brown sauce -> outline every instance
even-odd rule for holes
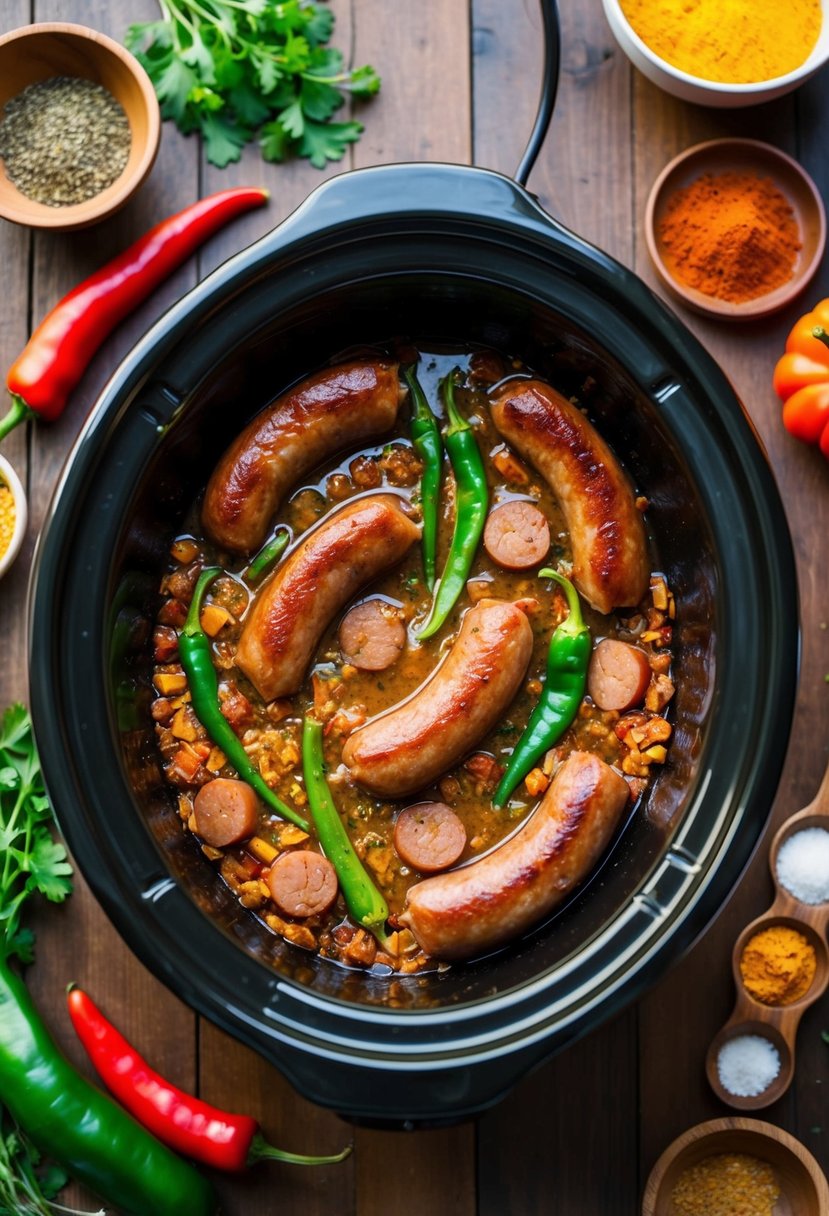
[[[312,708],[325,725],[325,755],[332,793],[355,848],[395,916],[403,910],[407,889],[424,876],[404,865],[394,849],[394,820],[404,805],[431,800],[445,803],[461,818],[467,839],[460,865],[497,846],[536,806],[558,761],[576,748],[593,752],[627,776],[634,803],[645,791],[651,768],[661,762],[670,730],[664,716],[671,695],[670,654],[673,600],[663,578],[654,575],[646,600],[626,618],[601,616],[582,604],[595,643],[604,636],[633,641],[648,654],[653,676],[643,705],[629,712],[602,711],[586,695],[572,726],[502,810],[493,810],[490,797],[541,691],[551,633],[566,614],[566,603],[531,571],[508,571],[494,564],[481,544],[466,591],[437,636],[418,644],[413,628],[426,619],[432,601],[424,583],[420,547],[415,544],[399,567],[364,591],[329,625],[298,694],[266,705],[232,661],[252,593],[242,577],[248,561],[216,550],[198,531],[198,502],[171,548],[172,561],[160,584],[164,599],[156,632],[156,728],[166,779],[174,786],[183,823],[194,830],[193,799],[201,785],[217,777],[234,775],[193,714],[174,643],[201,567],[218,562],[228,573],[213,585],[210,600],[220,611],[213,647],[225,714],[275,793],[308,816],[299,748],[303,715]],[[351,782],[340,755],[350,731],[408,696],[435,669],[470,605],[483,596],[525,602],[535,641],[528,674],[502,721],[469,756],[416,796],[401,802],[378,800]],[[263,812],[254,839],[221,850],[201,845],[242,903],[288,941],[346,965],[410,973],[432,965],[406,929],[398,933],[396,958],[381,952],[370,935],[349,921],[341,895],[327,916],[293,920],[276,911],[263,876],[276,857],[290,849],[319,849],[313,837]],[[437,380],[455,365],[474,372],[455,397],[461,412],[472,422],[488,471],[491,509],[515,497],[534,503],[549,523],[552,544],[545,561],[568,573],[572,550],[561,510],[545,480],[508,449],[489,417],[486,388],[505,374],[527,374],[526,369],[489,353],[421,353],[418,375],[433,409],[438,414]],[[421,465],[408,437],[409,406],[403,403],[393,437],[342,454],[292,491],[272,524],[291,529],[291,547],[330,510],[353,496],[387,488],[405,496],[417,512]],[[344,660],[338,641],[339,622],[354,602],[380,597],[405,623],[408,641],[399,658],[386,671],[365,671]],[[453,527],[452,481],[446,464],[438,552],[438,572],[442,569]]]

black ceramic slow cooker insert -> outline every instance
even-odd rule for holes
[[[140,342],[109,382],[71,455],[53,500],[37,556],[30,608],[31,703],[47,784],[71,852],[127,943],[183,1000],[275,1063],[307,1097],[359,1121],[432,1122],[461,1118],[496,1101],[524,1072],[640,994],[709,922],[742,870],[766,820],[782,766],[792,713],[797,663],[795,568],[784,514],[771,473],[735,394],[719,368],[673,314],[630,272],[550,219],[521,185],[490,171],[450,165],[397,165],[345,174],[322,185],[281,227],[224,265],[175,306]],[[232,434],[279,391],[350,346],[386,342],[399,335],[452,350],[485,345],[519,357],[548,379],[590,374],[598,383],[596,421],[648,499],[660,561],[676,599],[674,733],[667,764],[600,867],[566,907],[531,934],[487,959],[416,977],[376,977],[311,956],[274,936],[235,900],[179,821],[171,789],[163,783],[150,714],[151,632],[159,577],[171,538]]]

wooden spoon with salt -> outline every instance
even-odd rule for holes
[[[829,832],[829,768],[828,766],[816,797],[800,811],[791,816],[774,835],[768,859],[777,896],[768,911],[745,928],[735,943],[732,955],[732,966],[737,994],[735,1006],[730,1017],[712,1041],[706,1057],[706,1073],[712,1089],[724,1103],[741,1110],[756,1110],[771,1105],[786,1091],[794,1076],[796,1035],[801,1016],[824,992],[829,984],[829,952],[826,939],[826,930],[829,923],[829,901],[818,904],[803,903],[782,885],[777,874],[777,860],[781,846],[799,831],[815,827]],[[756,933],[776,925],[787,926],[803,934],[815,949],[817,967],[811,986],[801,998],[787,1005],[768,1005],[754,999],[745,988],[740,970],[740,961],[746,944]],[[731,1093],[720,1081],[717,1056],[726,1042],[744,1035],[757,1035],[770,1041],[780,1055],[780,1070],[769,1086],[756,1096],[742,1096]]]

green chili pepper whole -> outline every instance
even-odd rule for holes
[[[545,686],[524,730],[513,751],[504,774],[493,796],[493,806],[502,807],[518,784],[547,750],[552,747],[574,720],[585,691],[587,671],[592,645],[589,629],[583,619],[577,592],[570,581],[551,568],[539,570],[539,577],[552,578],[561,586],[567,598],[570,613],[553,632],[549,646]]]
[[[281,555],[288,543],[289,535],[287,529],[280,529],[272,539],[265,544],[249,565],[244,573],[245,580],[250,583],[256,583],[268,572]]]
[[[420,641],[434,635],[444,623],[464,589],[485,524],[489,499],[486,472],[473,428],[459,413],[454,401],[454,371],[440,383],[449,424],[444,433],[444,441],[455,478],[455,523],[449,552],[428,619],[416,635]]]
[[[237,735],[222,714],[218,692],[218,679],[212,660],[210,641],[200,625],[202,601],[207,588],[223,572],[217,566],[202,570],[195,588],[186,620],[179,638],[179,656],[187,678],[194,712],[216,746],[220,748],[243,781],[250,785],[263,801],[280,816],[293,822],[305,831],[309,831],[309,825],[299,814],[277,797],[266,783],[249,757]]]
[[[413,444],[423,463],[424,469],[421,480],[422,528],[422,545],[425,579],[429,593],[434,591],[436,572],[436,555],[440,484],[442,471],[443,449],[438,422],[429,405],[416,376],[414,366],[403,368],[403,376],[410,390],[413,410],[410,425]]]
[[[386,902],[364,868],[344,827],[325,778],[322,748],[322,724],[307,715],[303,723],[302,757],[305,786],[312,818],[324,853],[335,869],[346,904],[352,917],[375,936],[382,946],[387,946],[385,925],[389,912]]]
[[[217,1199],[209,1181],[141,1127],[134,1119],[81,1075],[60,1052],[39,1015],[23,981],[0,958],[0,1100],[35,1145],[109,1203],[132,1216],[209,1216],[217,1210]]]

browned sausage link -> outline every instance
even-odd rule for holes
[[[497,506],[488,516],[483,537],[485,548],[494,562],[509,570],[528,569],[542,564],[550,548],[550,531],[548,522],[541,510],[532,503],[522,500],[513,500]]]
[[[344,660],[363,670],[374,671],[385,670],[393,664],[401,654],[406,642],[406,628],[399,611],[392,605],[380,599],[371,599],[353,607],[342,620],[338,633],[339,644]]]
[[[194,811],[197,834],[209,845],[219,848],[236,843],[253,835],[258,825],[259,803],[256,795],[252,788],[241,780],[228,778],[216,778],[200,788],[194,800]]]
[[[622,777],[592,753],[573,752],[562,765],[538,808],[514,836],[478,861],[412,886],[407,894],[407,908],[399,920],[410,928],[422,949],[433,958],[451,960],[478,957],[514,939],[538,923],[580,883],[593,868],[606,847],[628,799],[628,786]]]
[[[290,917],[301,918],[324,914],[330,909],[337,897],[338,883],[335,870],[331,862],[320,854],[310,850],[295,850],[283,854],[273,863],[265,878],[273,900],[280,912]]]
[[[397,817],[394,833],[394,846],[403,863],[423,873],[434,873],[449,868],[458,861],[465,847],[467,838],[466,829],[457,814],[443,802],[424,802],[404,808]]]
[[[225,452],[208,482],[202,512],[203,527],[217,544],[234,552],[249,553],[263,542],[269,523],[286,493],[303,475],[333,453],[363,439],[386,434],[393,425],[401,397],[396,363],[360,360],[325,369],[302,381],[257,415]]]
[[[484,599],[465,613],[459,635],[445,659],[407,699],[357,729],[345,743],[342,757],[357,782],[382,797],[403,797],[423,788],[473,748],[495,724],[520,687],[532,653],[533,633],[525,613],[507,601]]]
[[[591,657],[587,680],[587,690],[596,705],[602,710],[625,711],[640,703],[644,697],[650,681],[651,671],[649,660],[645,652],[618,639],[603,639],[596,647]]]
[[[602,613],[637,604],[647,590],[649,571],[644,525],[630,483],[609,447],[581,412],[551,387],[538,380],[510,381],[494,391],[490,404],[493,421],[504,438],[545,477],[560,502],[571,537],[575,584],[591,605]]]
[[[236,652],[236,663],[266,701],[291,695],[299,689],[316,646],[329,622],[366,583],[397,564],[420,535],[420,529],[405,512],[403,500],[392,494],[379,494],[353,500],[328,515],[294,550],[263,587],[245,621]]]

